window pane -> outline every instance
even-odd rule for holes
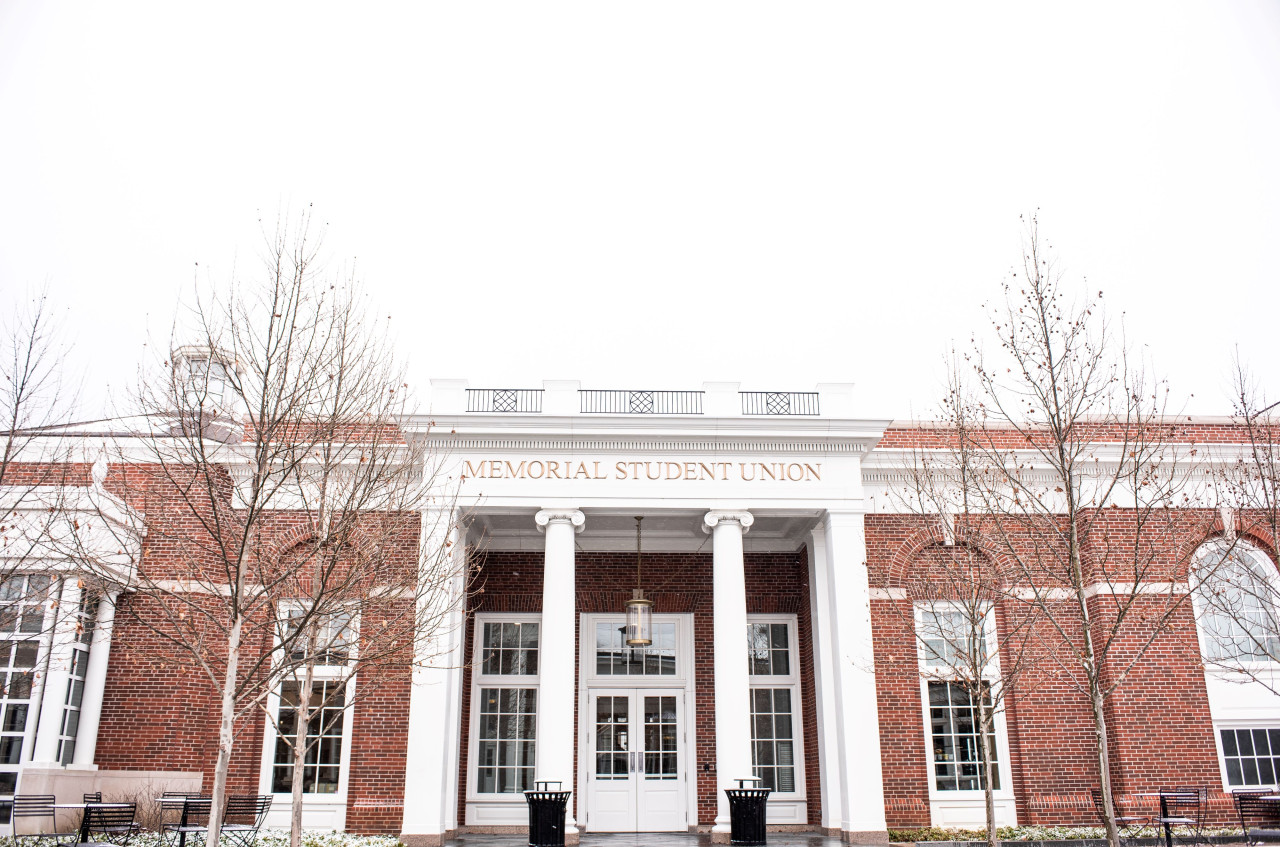
[[[487,675],[536,675],[538,671],[537,653],[539,628],[536,622],[485,622],[482,627],[478,652],[481,662],[481,673]]]
[[[624,644],[622,638],[623,618],[610,622],[597,622],[595,642],[595,665],[597,675],[611,676],[651,676],[676,675],[675,639],[677,624],[669,622],[656,622],[652,624],[652,643],[644,647],[632,647]]]
[[[11,704],[6,707],[3,724],[0,728],[5,732],[21,732],[25,729],[28,706],[24,704]]]
[[[985,784],[984,751],[977,732],[975,711],[971,706],[968,691],[958,683],[931,681],[928,685],[932,742],[936,789],[942,791],[965,790],[981,790]],[[994,779],[994,787],[998,787],[998,763],[993,763]]]
[[[1280,658],[1280,621],[1276,614],[1278,596],[1273,565],[1267,556],[1251,546],[1241,543],[1226,550],[1221,542],[1209,542],[1197,552],[1197,571],[1201,578],[1195,589],[1198,608],[1198,623],[1203,633],[1207,658],[1217,660],[1255,662]]]
[[[536,690],[516,688],[486,688],[481,688],[480,697],[482,719],[478,730],[481,740],[477,752],[477,792],[482,793],[512,793],[523,790],[527,777],[535,763]]]
[[[1273,727],[1233,728],[1219,730],[1229,787],[1273,786],[1280,773],[1280,753],[1275,743],[1280,735],[1280,728]]]
[[[306,700],[310,711],[306,725],[304,763],[301,776],[304,793],[336,793],[338,784],[341,758],[341,738],[345,710],[341,707],[345,700],[345,682],[341,680],[323,680],[314,682]],[[273,771],[273,791],[286,792],[292,789],[294,752],[301,700],[301,685],[297,682],[289,682],[282,685],[278,717],[279,733],[276,746]]]
[[[762,780],[761,785],[778,792],[793,792],[797,790],[795,782],[794,741],[792,735],[791,688],[757,688],[752,690],[750,698],[752,735],[752,753],[754,774]]]
[[[757,676],[776,675],[785,676],[790,674],[789,638],[789,626],[784,623],[748,623],[748,662],[750,674]]]

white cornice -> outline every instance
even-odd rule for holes
[[[863,441],[801,439],[791,440],[701,439],[650,437],[610,438],[563,436],[537,436],[520,434],[504,436],[478,436],[448,433],[443,434],[431,433],[424,438],[430,447],[450,452],[487,451],[608,452],[612,453],[699,454],[749,454],[754,453],[807,455],[864,454],[869,446]]]
[[[1095,582],[1085,586],[1084,595],[1087,600],[1099,596],[1170,596],[1187,594],[1189,590],[1187,583],[1168,582],[1115,583]],[[1038,592],[1029,588],[1015,588],[1009,592],[1009,596],[1025,601],[1043,600],[1052,601],[1072,599],[1075,595],[1072,589],[1066,588],[1040,589]],[[910,599],[907,589],[900,587],[874,587],[870,589],[870,599],[887,600],[905,600]]]
[[[497,414],[478,413],[461,415],[413,416],[403,422],[406,432],[425,435],[445,434],[473,438],[541,438],[554,440],[601,441],[658,439],[664,442],[744,440],[749,442],[818,439],[825,443],[836,441],[854,441],[867,449],[879,441],[890,421],[790,416],[784,417],[759,416],[721,417],[678,415],[591,415],[555,416],[532,414]]]

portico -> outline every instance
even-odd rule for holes
[[[586,411],[602,401],[569,382],[548,382],[535,401],[454,381],[432,381],[431,422],[416,433],[442,454],[468,516],[465,546],[479,568],[479,588],[448,658],[420,676],[412,694],[403,835],[420,843],[438,843],[451,830],[509,832],[526,821],[522,791],[536,780],[557,780],[574,793],[568,821],[571,840],[583,832],[709,830],[714,840],[728,841],[728,811],[722,790],[756,773],[775,789],[769,807],[770,824],[827,831],[855,842],[886,842],[862,513],[861,457],[879,438],[887,422],[852,420],[849,386],[820,386],[813,396],[771,398],[814,413],[756,415],[736,384],[707,384],[702,392],[633,392],[629,394],[697,394],[698,414],[659,411],[692,406],[689,398],[640,397],[652,411]],[[624,602],[634,586],[654,597],[654,644],[630,649],[619,638]],[[635,516],[644,516],[645,585],[635,586]],[[416,804],[409,787],[436,781],[445,804]]]

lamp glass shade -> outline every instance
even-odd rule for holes
[[[626,602],[626,612],[625,639],[627,645],[632,647],[647,646],[652,643],[652,601],[645,598],[641,589],[634,589],[632,598]]]

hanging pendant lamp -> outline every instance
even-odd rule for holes
[[[641,584],[641,559],[642,551],[641,524],[643,517],[635,517],[637,536],[637,569],[636,586],[631,599],[627,601],[625,635],[626,645],[633,647],[649,646],[652,642],[652,612],[653,602],[645,597]]]

